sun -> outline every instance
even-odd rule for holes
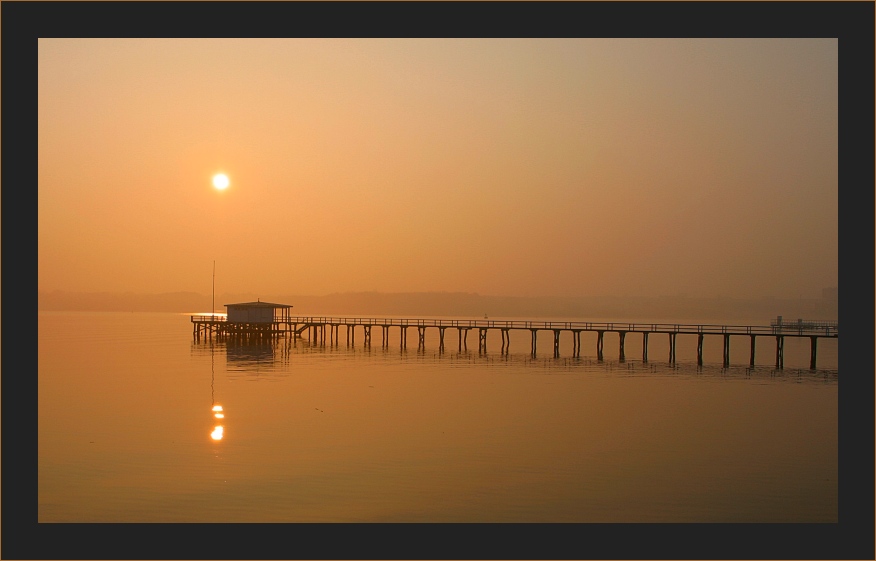
[[[214,175],[212,182],[214,187],[219,190],[225,190],[229,186],[230,182],[228,176],[222,173]]]

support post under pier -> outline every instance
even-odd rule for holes
[[[754,335],[750,335],[750,366],[754,366],[755,364],[755,346],[756,336]]]
[[[783,369],[783,351],[784,335],[776,335],[776,369]]]
[[[487,349],[486,348],[487,336],[488,328],[479,328],[479,351],[485,353]]]

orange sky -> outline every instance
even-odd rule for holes
[[[657,295],[819,297],[823,288],[837,285],[837,41],[833,39],[626,40],[622,39],[39,39],[39,290],[209,293],[214,259],[217,292],[314,295],[353,291],[407,292],[458,291],[520,296]],[[222,193],[212,187],[211,177],[225,171],[232,185]]]

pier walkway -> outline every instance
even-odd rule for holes
[[[297,337],[306,335],[311,342],[319,344],[338,344],[340,327],[345,326],[347,342],[353,345],[357,328],[361,329],[364,344],[370,346],[372,330],[377,327],[381,328],[383,345],[388,348],[391,329],[398,328],[400,346],[406,349],[408,328],[417,328],[419,348],[425,346],[425,329],[437,329],[439,333],[439,349],[444,350],[445,332],[448,328],[457,330],[459,350],[467,349],[468,331],[478,330],[478,350],[486,353],[488,333],[497,331],[501,334],[502,351],[506,352],[510,345],[510,330],[528,330],[531,334],[531,353],[536,354],[537,331],[549,331],[553,333],[553,355],[558,358],[560,351],[560,333],[571,332],[573,341],[572,356],[581,356],[581,332],[597,332],[596,350],[598,359],[603,360],[604,333],[618,333],[620,361],[625,359],[625,338],[628,333],[641,334],[643,343],[643,360],[647,362],[649,336],[656,333],[667,336],[669,344],[669,362],[676,362],[676,338],[680,335],[697,336],[697,364],[703,363],[703,342],[705,335],[723,337],[723,364],[729,365],[730,336],[746,336],[750,338],[750,364],[754,366],[756,337],[774,337],[776,344],[776,368],[783,368],[784,337],[808,337],[810,341],[810,369],[816,369],[817,343],[819,338],[838,338],[838,323],[819,321],[773,322],[768,326],[712,325],[704,324],[646,323],[563,321],[375,318],[371,317],[288,317],[268,323],[229,323],[225,315],[191,315],[195,337],[199,340],[201,335],[250,339],[291,335]]]

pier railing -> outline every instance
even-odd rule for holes
[[[824,325],[805,325],[789,324],[765,326],[658,323],[636,323],[614,322],[508,320],[440,319],[415,319],[355,317],[309,316],[307,317],[289,317],[288,322],[296,324],[360,325],[393,327],[416,327],[510,329],[585,331],[609,331],[665,333],[740,334],[761,335],[781,334],[829,336],[837,336],[839,330],[835,322],[823,322]]]
[[[780,318],[770,322],[771,327],[777,327],[785,329],[822,329],[827,328],[838,329],[838,321],[832,321],[810,320],[799,319],[790,321],[785,321]]]
[[[191,315],[191,322],[227,322],[227,315],[214,315],[204,314],[202,315]]]
[[[634,332],[694,334],[780,335],[821,336],[834,337],[838,336],[838,323],[825,321],[787,322],[778,323],[774,321],[769,326],[657,323],[598,322],[580,321],[553,321],[466,319],[419,319],[359,317],[312,316],[297,316],[275,321],[275,322],[292,324],[377,326],[390,327],[428,327],[470,329],[509,329],[587,331]],[[191,315],[192,322],[220,323],[227,322],[227,315]]]

